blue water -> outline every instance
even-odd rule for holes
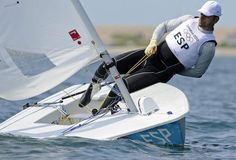
[[[183,147],[157,146],[145,143],[139,143],[124,139],[111,141],[99,141],[75,138],[66,138],[41,140],[22,137],[16,137],[12,136],[0,135],[0,160],[22,159],[27,160],[37,159],[44,160],[50,159],[65,160],[69,159],[73,160],[82,159],[86,160],[89,159],[104,160],[102,159],[123,160],[151,160],[155,159],[170,160],[183,159],[187,160],[192,159],[217,160],[224,159],[236,159],[236,88],[235,84],[236,80],[236,71],[235,67],[236,61],[236,57],[216,57],[205,75],[201,79],[189,78],[181,76],[174,77],[169,83],[184,91],[189,100],[190,106],[190,112],[187,116],[186,121],[186,143]],[[51,91],[37,97],[24,101],[11,102],[11,101],[0,100],[1,111],[0,114],[0,123],[18,112],[22,109],[22,105],[28,101],[35,102],[63,88],[72,84],[80,83],[86,80],[88,81],[93,72],[96,65],[94,65],[88,69],[81,71],[91,73],[89,76],[79,78],[78,74],[74,76],[66,82]]]

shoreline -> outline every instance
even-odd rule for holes
[[[226,47],[217,47],[216,50],[216,56],[227,56],[236,57],[236,48]]]
[[[142,44],[138,44],[140,41],[136,41],[137,39],[141,39],[141,43],[142,42],[144,42],[148,43],[150,38],[152,35],[153,31],[155,28],[155,26],[132,26],[118,25],[113,26],[106,25],[102,26],[96,26],[96,28],[107,49],[111,54],[115,55],[123,53],[132,50],[143,48],[145,48],[147,44],[143,43]],[[214,31],[216,39],[218,45],[216,48],[216,56],[228,56],[235,57],[236,55],[236,31],[235,27],[232,27],[223,26],[219,27],[216,27],[215,31]],[[122,41],[123,43],[124,41],[123,46],[119,45]],[[225,46],[228,45],[230,46]]]
[[[115,56],[125,52],[137,49],[145,48],[147,46],[116,46],[110,47],[112,46],[108,46],[106,47],[109,53],[113,56]],[[236,48],[228,47],[217,47],[216,50],[216,54],[214,55],[221,57],[236,57]]]

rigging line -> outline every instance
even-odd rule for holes
[[[65,90],[62,91],[68,96],[69,95],[71,94]],[[73,98],[71,99],[76,100],[74,96],[70,96],[70,98]]]
[[[84,106],[86,107],[82,107],[84,108],[89,112],[93,111],[87,106]],[[72,98],[74,101],[78,100],[74,97],[76,95],[73,95],[68,98]],[[67,96],[71,95],[70,94],[64,90],[62,91],[67,94]],[[77,107],[79,106],[77,105],[76,105]],[[65,116],[65,118],[66,118],[66,117]]]
[[[58,98],[51,102],[42,103],[38,102],[37,102],[34,104],[41,105],[45,105],[56,104],[63,103],[63,99],[64,101],[63,97],[59,96]],[[66,93],[66,94],[71,94],[69,93],[73,92],[83,86],[84,85],[78,85],[78,86],[74,88],[74,89],[67,93],[65,92],[64,88],[62,91]],[[52,98],[54,98],[53,96]]]
[[[55,106],[55,108],[63,115],[61,116],[66,116],[71,115],[67,113],[62,105],[60,106]]]
[[[121,94],[118,88],[113,86],[115,86],[114,84],[112,87],[111,83],[107,85],[113,92],[119,96],[121,96]]]
[[[72,97],[70,96],[75,96],[83,93],[87,90],[83,90],[82,91],[69,95],[61,98],[62,100]],[[113,81],[109,82],[106,82],[100,86],[103,87],[108,85],[109,87],[110,85],[108,84],[111,84],[115,82]]]
[[[73,97],[76,95],[80,94],[80,92],[77,93],[79,94],[71,94],[69,93],[73,92],[83,86],[83,85],[80,86],[77,87],[79,88],[76,88],[73,90],[69,92],[65,91],[65,89],[61,90],[68,96],[64,96],[59,98],[54,101],[55,102],[57,102],[59,100],[63,100],[69,98],[73,98],[75,100],[77,99]],[[91,75],[92,77],[93,73],[90,72],[92,71],[88,71],[90,70],[85,67],[85,71]],[[98,53],[97,49],[96,48],[94,42],[90,42],[94,45],[95,50],[96,49],[97,53]],[[86,91],[81,91],[81,93],[85,92]]]
[[[146,55],[146,54],[131,68],[126,74],[126,75],[129,74],[144,62],[152,55]],[[109,84],[109,87],[111,87],[112,91],[120,97],[122,98],[120,99],[123,99],[122,95],[121,95],[119,90],[117,89],[113,89],[115,88],[110,86]],[[107,100],[108,96],[108,94],[105,99],[104,99],[100,105],[99,109],[100,107],[101,109],[101,107],[105,101],[106,98]]]
[[[63,121],[67,120],[71,122],[69,123],[72,123],[70,118],[69,117],[70,114],[66,112],[62,109],[61,110],[58,106],[56,109],[61,113],[62,119],[65,119]],[[57,103],[63,103],[63,99],[61,97],[59,98],[52,103],[42,103],[38,105],[48,104],[48,105]],[[83,85],[79,86],[69,92],[66,92],[65,90],[61,90],[67,95],[70,95],[71,92],[73,92],[81,87],[83,87],[81,86]],[[72,96],[70,96],[72,99],[76,101],[76,99]],[[87,111],[91,112],[91,111],[88,107],[87,109],[86,107]],[[60,101],[58,102],[57,101],[60,99]]]
[[[51,102],[45,103],[41,103],[37,102],[33,104],[26,103],[28,104],[25,105],[29,105],[29,107],[33,105],[35,105],[43,107],[44,105],[48,105],[57,104],[63,103],[63,101],[61,100],[59,101]],[[24,107],[24,106],[23,105],[23,107]]]
[[[65,120],[68,120],[72,125],[73,123],[71,119],[70,117],[69,119],[69,116],[70,114],[66,112],[64,108],[63,109],[63,105],[58,106],[52,107],[55,108],[61,113],[61,117],[59,117],[59,122],[58,120],[59,124],[61,120],[62,124],[64,124]]]
[[[60,99],[63,100],[69,98],[71,98],[76,101],[77,99],[73,97],[75,96],[85,92],[86,90],[79,92],[76,93],[71,95],[72,94],[68,93],[63,89],[63,92],[65,92],[67,96],[64,96]],[[95,45],[95,42],[93,41],[91,41],[91,43],[94,47],[97,53],[99,53]],[[85,71],[91,75],[92,75],[94,74],[90,72],[88,68],[85,67]],[[85,109],[86,107],[87,111],[91,112],[91,110],[88,106],[84,106]]]
[[[69,118],[70,114],[63,110],[63,109],[59,107],[55,108],[61,113],[61,118],[60,116],[58,122],[60,123],[61,120],[62,126],[67,119],[72,125],[73,123],[70,117]]]
[[[148,59],[151,55],[147,55],[145,54],[133,67],[125,74],[129,74],[139,66]]]
[[[126,74],[126,75],[129,74],[135,69],[148,59],[151,55],[146,55],[146,54],[131,68]],[[113,87],[111,88],[114,93],[121,97],[122,97],[121,100],[122,99],[124,98],[122,96],[121,95],[118,89],[116,89]],[[106,98],[107,100],[108,96],[108,94],[105,99],[104,99],[100,105],[100,109],[101,107],[105,101]]]
[[[70,132],[76,129],[86,125],[95,121],[99,119],[100,118],[101,118],[106,115],[109,111],[109,109],[107,109],[106,112],[104,111],[105,112],[98,116],[97,114],[98,117],[94,116],[93,115],[88,118],[82,121],[84,122],[81,124],[75,124],[69,128],[67,128],[64,132],[63,130],[62,135],[65,135]]]
[[[152,56],[152,54],[148,54],[148,55],[145,54],[133,67],[125,74],[130,74],[130,73],[144,62],[150,57]],[[91,42],[94,47],[96,51],[96,52],[100,54],[97,49],[96,44],[94,41],[91,41]],[[105,100],[108,96],[108,94],[101,104],[99,108],[101,107]],[[122,100],[123,98],[121,94]]]
[[[123,98],[119,90],[115,87],[114,87],[109,84],[108,86],[110,87],[112,92],[114,92],[117,96],[121,97],[122,100]],[[100,104],[99,109],[101,109],[101,107],[107,98],[109,97],[109,92]]]
[[[72,131],[76,129],[89,124],[103,117],[110,111],[110,107],[118,101],[120,100],[114,100],[114,102],[112,102],[112,103],[108,105],[109,106],[105,108],[101,114],[101,109],[100,111],[100,115],[99,113],[95,116],[93,116],[93,115],[88,118],[82,121],[86,121],[84,122],[83,123],[78,125],[79,126],[74,126],[78,124],[76,124],[74,125],[62,132],[64,133],[62,133],[63,135],[67,134],[67,133]]]

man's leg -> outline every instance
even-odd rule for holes
[[[132,74],[129,75],[123,78],[125,84],[129,92],[130,93],[131,93],[149,86],[154,84],[158,82],[162,82],[164,83],[171,79],[171,77],[174,75],[171,75],[164,70],[159,70],[157,73],[157,69],[151,65],[148,65]],[[114,86],[104,101],[100,108],[105,108],[110,105],[112,105],[111,107],[117,104],[119,102],[116,100],[121,99],[120,96],[115,93],[114,90],[118,90],[119,89],[115,86]]]
[[[98,68],[95,73],[93,79],[92,77],[92,82],[90,84],[88,88],[85,92],[80,99],[79,104],[80,107],[84,107],[85,106],[89,103],[90,103],[90,102],[92,98],[101,88],[101,87],[100,83],[108,77],[108,74],[104,63],[102,63]]]
[[[108,69],[105,64],[106,63],[102,63],[96,71],[91,83],[90,84],[88,88],[82,96],[79,102],[79,106],[82,107],[86,106],[91,100],[92,98],[100,89],[101,88],[100,83],[108,77]],[[122,54],[117,56],[114,58],[115,64],[120,74],[126,74],[127,71],[144,56],[144,49],[139,49],[141,50],[136,50],[128,52]],[[110,96],[113,97],[113,94]]]

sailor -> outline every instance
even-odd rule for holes
[[[219,3],[215,1],[208,1],[199,9],[200,17],[194,17],[190,15],[186,15],[178,18],[166,21],[157,26],[153,33],[152,37],[149,44],[146,49],[136,50],[122,54],[114,58],[115,64],[120,74],[126,74],[122,79],[130,93],[154,84],[158,82],[162,82],[164,83],[168,81],[176,74],[199,78],[205,73],[215,54],[216,41],[213,33],[215,24],[218,22],[221,15],[221,7]],[[82,96],[79,103],[80,108],[88,104],[95,93],[99,91],[101,85],[100,84],[108,75],[108,70],[109,66],[107,66],[103,63],[98,68],[87,90]],[[117,98],[117,94],[113,90],[112,89],[100,108],[104,108]],[[127,75],[128,70],[140,60],[145,55],[149,57],[144,63]]]

